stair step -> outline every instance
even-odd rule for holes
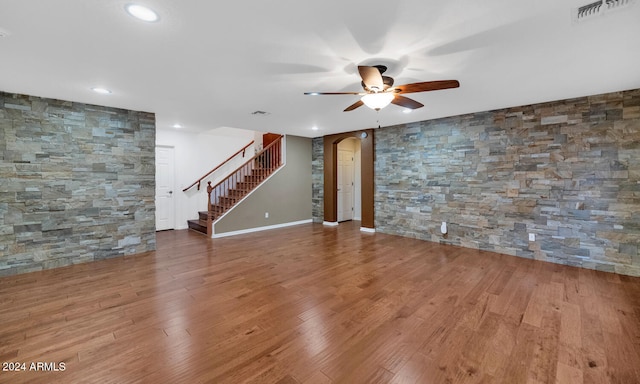
[[[251,191],[246,189],[241,189],[235,188],[237,189],[232,189],[228,190],[227,195],[230,196],[243,197]]]
[[[245,174],[243,182],[248,182],[259,183],[266,178],[265,176],[261,175],[246,175]]]
[[[206,224],[207,216],[207,211],[200,211],[199,213],[198,211],[199,219],[200,221]],[[215,220],[221,216],[224,212],[225,211],[221,211],[219,212],[212,212],[212,220]]]
[[[236,183],[236,187],[237,189],[241,189],[249,191],[253,189],[254,189],[257,184],[256,182],[250,181],[244,181]]]
[[[220,214],[224,212],[225,210],[229,208],[227,205],[217,204],[213,204],[211,207],[211,209],[212,213],[216,214]]]
[[[189,229],[193,230],[200,233],[206,234],[207,232],[207,225],[206,220],[188,220],[188,225]]]
[[[272,172],[272,168],[256,168],[252,169],[252,175],[268,175]]]
[[[221,196],[219,199],[219,203],[224,206],[229,207],[236,203],[236,202],[240,200],[240,197],[228,196]]]

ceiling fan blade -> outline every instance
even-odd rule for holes
[[[363,95],[366,93],[360,92],[306,92],[303,94],[308,95]]]
[[[351,111],[365,104],[360,100],[357,101],[357,102],[351,105],[344,110],[344,112]]]
[[[414,83],[397,86],[395,88],[395,93],[412,93],[419,92],[440,90],[445,89],[456,88],[460,86],[459,82],[456,80],[443,80],[439,81],[434,81]]]
[[[363,82],[368,89],[374,91],[384,91],[384,84],[382,76],[379,69],[375,67],[367,66],[358,66],[358,70]]]
[[[403,96],[398,95],[397,94],[391,102],[391,103],[410,109],[415,109],[423,107],[424,105],[412,99]]]

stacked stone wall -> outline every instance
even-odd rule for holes
[[[323,137],[312,139],[312,216],[314,222],[322,223],[324,218],[324,193],[323,189],[324,183],[324,158]]]
[[[377,231],[565,264],[638,276],[640,267],[640,90],[627,91],[446,118],[378,129],[375,136],[375,222]],[[448,236],[442,236],[440,228],[443,221],[448,223]],[[529,234],[535,234],[535,241],[529,241]]]
[[[155,118],[153,114],[15,94],[0,93],[0,275],[20,273],[155,250]]]

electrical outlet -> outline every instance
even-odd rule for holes
[[[269,212],[265,212],[265,218],[268,219],[269,217]]]
[[[529,233],[528,237],[531,242],[535,241],[536,235],[535,237],[535,233]]]

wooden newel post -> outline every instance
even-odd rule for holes
[[[207,235],[210,236],[212,235],[212,217],[211,213],[212,209],[211,198],[211,194],[214,188],[211,185],[211,181],[209,181],[207,187],[208,198],[207,205]]]

